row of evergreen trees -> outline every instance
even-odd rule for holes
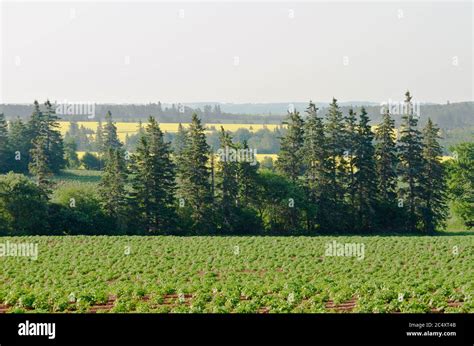
[[[19,119],[11,122],[8,126],[3,114],[0,114],[0,173],[5,173],[11,171],[22,173],[30,173],[38,177],[39,180],[46,180],[52,175],[60,172],[61,169],[65,167],[64,148],[63,140],[59,128],[58,118],[55,113],[55,109],[49,101],[45,103],[42,110],[39,104],[36,100],[34,103],[34,110],[28,122],[24,122]]]
[[[420,230],[431,233],[438,227],[443,225],[447,215],[445,177],[441,161],[442,149],[438,142],[439,138],[439,129],[429,120],[421,133],[417,127],[418,115],[414,114],[411,95],[407,91],[405,102],[405,113],[402,117],[402,125],[397,135],[394,120],[387,109],[381,123],[372,131],[366,111],[363,107],[359,116],[351,109],[345,117],[339,109],[336,98],[331,104],[326,119],[319,118],[315,105],[311,103],[308,108],[306,122],[296,111],[289,115],[287,135],[282,139],[277,168],[285,176],[293,182],[303,186],[310,201],[316,206],[313,214],[307,216],[307,227],[311,230],[338,230],[369,231],[379,229],[406,230]]]
[[[439,129],[429,120],[421,133],[417,128],[417,116],[413,112],[410,93],[406,92],[406,112],[403,116],[403,124],[397,136],[393,118],[387,111],[373,133],[366,111],[362,108],[360,116],[351,110],[344,117],[334,98],[326,119],[319,117],[315,105],[310,102],[305,120],[295,111],[289,114],[286,134],[281,140],[281,150],[276,168],[288,186],[275,185],[272,189],[267,183],[276,179],[269,173],[262,173],[248,161],[215,160],[206,141],[205,130],[196,114],[189,129],[179,128],[174,150],[170,148],[156,122],[152,117],[139,141],[136,151],[127,165],[120,142],[115,138],[104,144],[108,150],[105,170],[101,184],[104,207],[120,227],[126,228],[127,222],[140,223],[149,231],[155,233],[180,228],[199,234],[214,233],[252,233],[264,230],[287,234],[329,232],[371,232],[383,230],[433,232],[444,224],[447,215],[445,178],[441,161],[441,148],[438,143]],[[248,148],[246,143],[235,143],[230,134],[221,129],[220,148]],[[279,218],[269,215],[268,206],[279,212]]]
[[[206,140],[205,130],[197,115],[193,115],[191,125],[186,129],[180,126],[172,149],[153,116],[143,129],[134,154],[126,152],[117,135],[117,129],[109,112],[96,140],[100,143],[100,157],[105,166],[98,189],[101,213],[111,222],[116,233],[177,234],[256,234],[260,233],[303,234],[396,231],[417,231],[431,232],[443,225],[447,213],[443,165],[440,161],[441,151],[437,127],[429,120],[421,133],[417,128],[417,117],[413,112],[410,93],[406,92],[406,112],[403,116],[403,125],[397,135],[392,115],[386,112],[373,133],[364,108],[358,116],[352,109],[344,116],[334,98],[326,117],[320,117],[314,104],[310,102],[304,118],[296,111],[289,113],[286,133],[281,139],[281,151],[276,165],[278,174],[261,169],[250,160],[216,160]],[[35,111],[28,123],[12,122],[8,132],[5,121],[0,118],[0,169],[20,171],[14,155],[20,153],[29,170],[46,196],[50,194],[51,176],[64,166],[63,143],[57,127],[57,117],[48,101],[42,111],[35,101]],[[221,149],[248,149],[247,142],[237,142],[222,127],[219,140]]]
[[[255,213],[250,212],[249,200],[257,180],[257,166],[248,161],[216,161],[206,141],[205,129],[197,115],[193,115],[191,124],[186,130],[180,125],[176,136],[175,149],[164,139],[164,135],[155,119],[151,116],[137,144],[136,151],[129,156],[117,138],[115,125],[109,120],[105,126],[103,159],[105,166],[99,188],[103,209],[107,216],[115,221],[117,229],[122,233],[130,232],[131,228],[140,229],[152,234],[169,233],[190,234],[204,234],[219,233],[230,234],[257,233],[262,230]],[[230,134],[221,129],[221,146],[231,148],[245,148],[247,144],[237,144],[233,142]]]

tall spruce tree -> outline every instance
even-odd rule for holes
[[[32,114],[30,118],[26,124],[26,133],[27,138],[25,138],[24,152],[21,153],[23,162],[26,162],[26,170],[29,171],[29,167],[31,159],[30,154],[33,149],[35,139],[41,135],[46,136],[45,130],[45,124],[43,114],[40,108],[39,102],[35,99],[33,106],[33,110]]]
[[[185,145],[181,153],[181,160],[177,161],[180,184],[179,195],[184,201],[191,222],[190,226],[195,233],[208,233],[213,225],[212,214],[213,204],[210,180],[210,170],[208,166],[209,162],[210,149],[206,141],[205,129],[195,112],[192,116],[192,121],[187,132],[186,141]]]
[[[140,217],[144,221],[147,231],[153,234],[159,233],[164,234],[171,233],[174,229],[176,225],[176,215],[174,205],[174,194],[176,186],[174,165],[171,159],[170,144],[164,141],[163,134],[155,118],[150,117],[149,122],[141,135],[137,145],[136,152],[133,156],[132,175],[132,181],[133,193]]]
[[[369,123],[370,120],[364,107],[362,107],[357,128],[357,137],[354,162],[357,170],[354,174],[354,184],[356,195],[356,228],[360,231],[370,231],[374,229],[374,219],[377,202],[376,197],[377,190],[376,185],[375,149],[373,143],[374,136]]]
[[[331,213],[329,219],[333,220],[333,230],[347,230],[348,224],[346,209],[344,205],[344,197],[346,193],[346,187],[344,184],[346,180],[346,163],[344,157],[346,150],[346,134],[344,130],[344,118],[335,98],[334,98],[328,109],[325,127],[327,150],[328,179],[327,183],[328,195],[328,209]]]
[[[346,172],[342,183],[346,191],[348,203],[348,231],[353,231],[356,227],[356,215],[358,209],[356,199],[357,186],[356,179],[356,152],[360,144],[360,134],[358,131],[357,116],[352,107],[348,110],[348,115],[344,118],[345,124],[344,130],[345,132],[345,149],[343,157],[344,165]]]
[[[308,199],[314,211],[313,213],[308,213],[307,229],[310,231],[317,229],[328,229],[330,222],[329,217],[330,211],[327,204],[327,181],[328,177],[327,162],[328,157],[327,154],[326,140],[324,130],[324,125],[322,119],[317,115],[318,108],[310,101],[308,108],[306,109],[307,117],[304,128],[304,134],[303,155],[305,167],[305,186],[308,193]]]
[[[10,152],[9,140],[8,133],[8,125],[5,118],[3,113],[0,113],[0,174],[8,172],[10,170],[11,164],[10,164],[13,159],[13,157]]]
[[[33,147],[30,152],[29,172],[36,177],[36,181],[38,186],[45,192],[45,195],[49,195],[51,191],[52,183],[51,178],[53,174],[52,172],[48,154],[48,144],[47,133],[44,127],[43,127],[41,132],[38,132],[36,136],[33,140]]]
[[[423,169],[421,177],[421,203],[423,226],[423,230],[428,233],[434,233],[437,227],[444,226],[447,215],[447,184],[443,165],[441,161],[442,155],[442,148],[438,141],[441,137],[439,135],[439,128],[433,124],[432,120],[429,118],[427,123],[423,130]]]
[[[109,110],[106,114],[105,119],[106,123],[104,125],[102,134],[103,142],[103,148],[105,155],[106,160],[111,149],[122,149],[122,144],[119,139],[117,133],[117,128],[115,124],[112,119],[112,115]]]
[[[288,116],[287,121],[284,122],[287,126],[286,134],[281,138],[280,145],[280,152],[276,164],[277,170],[294,184],[299,184],[299,178],[304,172],[303,148],[304,138],[304,122],[298,111],[294,110],[293,112],[288,112]],[[288,216],[291,228],[297,229],[298,225],[298,212],[293,203],[289,204]],[[294,202],[299,196],[292,196]]]
[[[403,121],[400,132],[399,149],[399,168],[401,180],[405,185],[400,190],[404,203],[403,204],[406,208],[407,216],[405,226],[406,230],[413,231],[419,228],[419,224],[421,199],[421,192],[420,181],[423,171],[423,146],[421,132],[417,129],[418,119],[413,110],[412,97],[408,91],[405,93],[405,113],[402,118]]]
[[[287,132],[281,139],[280,151],[276,165],[278,171],[293,182],[297,182],[299,177],[303,174],[303,161],[302,148],[304,139],[303,136],[303,132],[304,122],[299,113],[295,110],[292,112],[288,112],[288,119],[283,123],[287,125]]]
[[[248,158],[245,160],[240,160],[237,165],[237,181],[238,185],[237,202],[240,207],[246,208],[255,202],[255,191],[257,191],[258,177],[258,171],[259,165],[256,157],[256,153],[249,148],[247,141],[244,140],[242,144],[236,147],[245,150],[248,154]]]
[[[236,148],[232,141],[232,138],[221,125],[221,130],[219,139],[220,143],[219,158],[216,177],[218,182],[217,187],[219,191],[219,203],[222,231],[230,234],[234,233],[234,228],[238,222],[237,217],[237,205],[238,187],[237,176],[238,164],[236,154]]]
[[[376,170],[377,179],[376,183],[377,191],[377,214],[376,221],[380,230],[400,230],[400,220],[397,218],[402,215],[403,210],[398,207],[397,199],[398,179],[397,169],[398,161],[398,154],[396,142],[395,122],[387,108],[383,115],[382,122],[376,127],[374,136],[376,143],[375,148]]]
[[[397,153],[395,127],[395,122],[387,109],[384,113],[381,123],[376,127],[375,132],[376,147],[375,150],[377,177],[377,192],[380,201],[389,204],[395,203],[397,189]]]
[[[48,99],[45,104],[45,110],[42,119],[45,123],[47,152],[50,170],[54,173],[58,173],[63,167],[64,169],[66,163],[64,157],[64,146],[62,137],[59,128],[60,126],[58,121],[59,119],[52,105]]]
[[[105,214],[113,220],[115,229],[124,234],[127,230],[127,210],[128,202],[126,189],[127,175],[127,170],[123,151],[119,148],[109,148],[107,155],[108,158],[99,184],[99,192],[101,199],[101,204]]]
[[[32,141],[38,136],[41,131],[42,127],[44,123],[43,118],[43,114],[40,108],[39,102],[35,99],[33,106],[33,112],[28,122],[28,128],[30,140],[30,144],[32,144]]]

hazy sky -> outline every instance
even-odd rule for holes
[[[373,101],[400,100],[408,88],[419,102],[473,101],[473,2],[423,2],[419,3],[395,2],[245,2],[121,2],[2,2],[1,19],[0,102],[31,102],[35,99],[43,100],[133,103],[156,102],[267,102],[328,101],[334,96],[342,101]]]

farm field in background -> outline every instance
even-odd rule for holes
[[[466,231],[466,235],[445,235],[433,237],[405,236],[236,237],[115,236],[1,237],[0,242],[38,242],[38,256],[36,261],[26,257],[2,257],[0,263],[0,312],[7,312],[237,312],[261,313],[292,312],[474,312],[473,293],[474,234]],[[325,253],[326,243],[364,243],[364,258],[329,256]]]
[[[265,128],[272,130],[280,126],[275,124],[229,124],[209,123],[204,125],[209,129],[214,128],[219,131],[221,126],[226,130],[233,132],[241,128],[245,128],[251,131],[256,131]],[[125,141],[126,135],[130,135],[135,134],[138,130],[139,122],[116,122],[118,136],[121,141]],[[160,127],[163,132],[175,133],[178,129],[179,123],[159,123]],[[99,122],[89,121],[91,122],[85,121],[83,122],[77,122],[79,127],[83,126],[88,129],[96,131]],[[60,130],[63,137],[69,128],[69,122],[65,121],[60,121]],[[186,128],[189,124],[187,123],[181,123]],[[147,122],[145,120],[142,125],[146,126]]]
[[[278,155],[276,154],[257,154],[256,157],[257,157],[257,161],[261,162],[262,161],[267,157],[271,158],[274,161],[276,161],[278,157]],[[79,160],[80,158],[81,160],[85,153],[84,151],[79,151],[77,152]],[[97,154],[96,152],[92,152],[93,154]],[[215,156],[218,158],[218,155]]]

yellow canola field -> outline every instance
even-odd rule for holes
[[[265,128],[273,130],[281,125],[273,124],[226,124],[210,123],[205,125],[208,130],[212,129],[219,130],[222,125],[225,130],[233,132],[241,128],[245,128],[252,132],[254,132]],[[125,141],[126,135],[130,135],[135,134],[138,130],[139,122],[117,122],[116,124],[119,138],[121,141]],[[175,133],[178,129],[179,123],[160,123],[160,127],[163,132]],[[85,128],[95,131],[97,130],[98,122],[88,121],[78,122],[79,127],[83,126]],[[69,122],[65,121],[60,121],[60,130],[63,136],[69,129]],[[189,122],[181,124],[185,127],[189,126]],[[144,122],[142,126],[146,126],[146,122]]]
[[[257,161],[262,162],[265,158],[266,157],[270,157],[275,162],[278,156],[277,154],[257,154]],[[80,158],[81,160],[85,153],[84,151],[77,151],[78,156],[79,160]],[[92,154],[97,154],[94,152],[92,152]],[[218,157],[217,154],[216,157]]]

